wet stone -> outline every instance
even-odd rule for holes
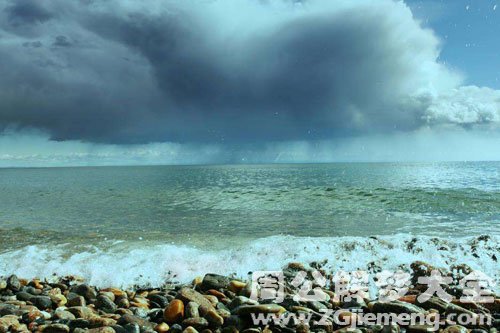
[[[69,311],[77,318],[87,319],[93,316],[94,316],[94,312],[89,308],[84,306],[75,306],[77,307],[72,307],[68,308],[68,312]]]
[[[114,302],[115,300],[115,294],[113,292],[107,291],[100,291],[99,295],[97,296],[102,295],[106,297],[112,301]]]
[[[235,309],[235,312],[239,315],[244,315],[254,313],[282,313],[286,311],[286,309],[279,305],[275,304],[261,304],[257,305],[243,305]]]
[[[201,294],[194,290],[190,288],[185,287],[180,289],[177,295],[178,298],[186,302],[190,302],[191,301],[197,303],[199,306],[199,310],[202,315],[206,313],[210,310],[214,308],[212,304]]]
[[[16,298],[21,301],[31,301],[35,296],[33,294],[23,291],[21,291],[16,294]]]
[[[70,331],[70,330],[69,326],[62,324],[51,324],[43,328],[42,332],[45,333],[69,333]]]
[[[95,304],[98,309],[108,313],[113,313],[117,308],[116,304],[110,299],[107,296],[103,295],[98,295]]]
[[[16,275],[12,275],[6,280],[7,288],[13,291],[18,291],[21,289],[21,285],[20,281]]]
[[[197,331],[194,327],[191,326],[186,327],[182,332],[185,333],[198,333],[198,329]]]
[[[36,296],[36,295],[40,295],[42,292],[42,290],[34,288],[35,287],[29,286],[27,286],[23,288],[22,291],[29,293]]]
[[[71,307],[78,306],[86,306],[86,301],[84,297],[76,294],[74,294],[67,298],[68,299],[67,306]]]
[[[240,292],[242,290],[246,287],[246,283],[238,280],[232,280],[229,285],[228,289],[236,293]]]
[[[117,323],[120,325],[124,326],[127,324],[136,324],[141,327],[150,327],[153,325],[148,320],[132,315],[125,314],[119,319]]]
[[[99,328],[96,328],[90,329],[85,332],[89,333],[116,333],[116,331],[111,327],[103,327]]]
[[[173,299],[168,305],[165,309],[164,312],[164,318],[167,323],[171,324],[180,321],[184,316],[184,305],[182,301],[178,299]]]
[[[179,333],[183,331],[183,330],[182,326],[178,324],[173,324],[175,325],[171,325],[169,332],[170,333]]]
[[[228,304],[228,308],[231,309],[237,308],[238,307],[242,305],[256,305],[259,303],[257,302],[244,296],[237,296]]]
[[[141,307],[137,307],[135,308],[131,308],[133,315],[134,315],[141,318],[146,318],[148,316],[149,310]]]
[[[470,333],[488,333],[488,331],[484,329],[472,329],[471,328]]]
[[[87,301],[92,300],[97,298],[97,294],[96,290],[92,287],[91,287],[86,284],[79,284],[81,285],[72,286],[71,291],[79,295],[84,297]]]
[[[109,326],[114,329],[116,333],[128,333],[122,326],[118,325],[112,325],[114,326]]]
[[[156,332],[160,333],[164,333],[168,332],[170,328],[168,324],[164,323],[159,323],[161,324],[156,325],[154,329]]]
[[[209,310],[205,316],[205,317],[210,324],[215,327],[219,327],[223,325],[224,323],[224,318],[218,313],[214,310]]]
[[[214,307],[219,303],[219,299],[216,296],[212,295],[203,295]]]
[[[0,327],[5,329],[6,330],[10,329],[8,328],[14,325],[19,325],[19,321],[17,316],[13,315],[7,315],[0,318]]]
[[[55,295],[51,295],[49,296],[52,302],[58,307],[59,307],[63,306],[67,304],[67,300],[65,296],[61,294],[57,294]]]
[[[201,284],[201,289],[203,290],[216,289],[214,290],[223,289],[227,289],[233,279],[232,279],[228,277],[216,274],[206,274],[203,279],[203,280]]]
[[[193,302],[188,302],[188,303],[185,309],[185,314],[187,318],[198,318],[199,316],[199,306],[197,303]]]
[[[90,328],[91,327],[93,328],[107,326],[112,326],[117,324],[117,321],[111,318],[107,318],[99,317],[96,316],[89,319]]]
[[[149,296],[149,298],[150,301],[155,303],[161,308],[165,308],[169,303],[169,299],[168,301],[167,297],[160,295],[153,295]]]
[[[130,307],[130,303],[128,299],[125,297],[119,296],[121,297],[116,298],[115,302],[118,307],[121,308],[125,308],[125,309]]]
[[[71,330],[75,329],[76,328],[86,328],[90,327],[90,323],[88,320],[80,318],[76,318],[78,319],[70,320],[69,325]]]
[[[54,316],[56,319],[69,320],[73,320],[77,318],[70,312],[65,310],[59,310],[59,309],[55,311]]]
[[[140,333],[141,331],[140,326],[136,323],[129,323],[123,326],[124,330],[128,333]]]
[[[31,300],[32,303],[40,309],[50,309],[52,306],[52,301],[50,297],[46,296],[34,296]]]
[[[451,325],[453,326],[446,327],[443,331],[442,333],[466,333],[468,332],[467,328],[464,327],[460,325]]]
[[[197,329],[197,330],[201,330],[208,327],[209,326],[209,322],[204,318],[200,318],[202,317],[198,318],[190,318],[186,319],[182,322],[182,326],[184,327],[191,326]]]

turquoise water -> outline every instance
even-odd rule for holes
[[[0,169],[0,276],[14,273],[26,277],[77,274],[98,285],[130,286],[137,283],[158,285],[174,274],[177,279],[186,281],[205,272],[246,274],[250,270],[277,270],[289,261],[329,261],[334,269],[367,269],[371,267],[386,269],[407,269],[412,261],[423,260],[441,267],[465,263],[499,280],[500,236],[500,162],[483,163],[328,164],[302,165],[104,167],[28,169]]]
[[[500,233],[500,162],[481,163],[353,164],[211,166],[94,167],[82,168],[0,169],[0,223],[2,250],[34,243],[60,242],[91,243],[106,239],[127,240],[133,239],[162,240],[166,242],[204,244],[219,243],[222,236],[227,240],[254,239],[276,235],[309,236],[366,236],[411,233],[419,235],[445,236],[450,235],[462,236]]]

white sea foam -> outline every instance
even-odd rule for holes
[[[36,277],[45,278],[54,275],[78,275],[84,277],[89,283],[103,287],[107,286],[130,287],[137,284],[161,285],[167,278],[182,282],[188,281],[195,277],[209,272],[224,274],[234,273],[241,277],[246,277],[249,271],[260,270],[277,270],[287,263],[294,261],[308,263],[314,261],[328,260],[328,268],[333,271],[341,269],[348,270],[363,269],[375,265],[384,269],[408,268],[413,261],[421,260],[445,269],[451,265],[464,263],[491,276],[498,282],[500,277],[498,258],[500,250],[500,236],[492,236],[488,239],[480,238],[452,238],[448,239],[406,235],[396,235],[376,238],[348,237],[308,238],[285,236],[275,236],[256,240],[222,250],[210,250],[182,245],[151,244],[146,242],[105,244],[101,247],[89,247],[76,251],[71,245],[46,246],[29,246],[25,248],[0,254],[0,275],[15,274],[28,278]]]

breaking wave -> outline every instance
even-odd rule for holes
[[[275,236],[249,241],[243,241],[239,244],[221,249],[210,249],[190,246],[142,242],[106,242],[99,246],[49,245],[32,245],[19,249],[7,251],[0,254],[0,275],[16,274],[26,278],[48,278],[52,276],[75,275],[85,278],[89,283],[102,287],[113,286],[126,288],[135,285],[148,285],[157,286],[163,284],[166,280],[186,282],[197,276],[207,273],[234,274],[240,277],[246,277],[249,272],[257,270],[278,270],[289,262],[301,262],[305,263],[327,260],[326,268],[331,271],[365,269],[369,270],[386,269],[399,269],[408,270],[411,263],[417,260],[421,260],[438,267],[447,268],[454,264],[466,264],[473,268],[481,271],[498,281],[500,277],[498,257],[500,250],[500,236],[492,236],[444,238],[406,235],[377,237],[309,237]]]

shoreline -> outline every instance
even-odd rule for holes
[[[249,333],[290,332],[348,332],[348,326],[356,333],[421,333],[438,329],[448,333],[496,333],[500,327],[500,295],[491,294],[492,302],[463,302],[469,293],[458,283],[473,272],[467,265],[455,265],[446,270],[436,268],[423,262],[411,262],[412,273],[407,276],[408,284],[379,284],[381,289],[393,292],[374,295],[360,283],[347,283],[355,277],[354,272],[349,276],[325,272],[321,263],[315,262],[309,264],[291,263],[284,267],[278,280],[269,280],[269,274],[262,280],[264,272],[253,272],[257,279],[245,281],[234,277],[208,273],[187,284],[169,283],[157,288],[142,286],[127,289],[99,288],[87,284],[79,277],[55,277],[51,281],[23,280],[14,275],[0,279],[0,332],[91,332],[138,332],[206,332],[245,332]],[[435,295],[426,294],[427,287],[418,278],[432,277],[433,272],[438,272],[453,282],[442,284],[443,290],[452,298],[446,301]],[[399,323],[399,317],[392,318],[393,322],[380,325],[364,320],[368,316],[386,315],[417,317],[420,322]],[[450,316],[469,318],[469,322],[462,325],[450,323]],[[275,294],[270,293],[270,286],[278,288]],[[350,286],[346,290],[339,287],[344,284]]]
[[[0,275],[14,274],[27,279],[37,278],[41,279],[74,275],[83,277],[87,283],[102,288],[112,286],[122,288],[130,288],[137,285],[161,286],[166,278],[182,283],[189,283],[197,276],[203,276],[207,273],[215,273],[225,275],[234,274],[235,277],[246,279],[249,271],[266,270],[278,270],[291,261],[306,263],[329,261],[322,266],[325,271],[344,270],[348,271],[366,270],[373,274],[379,270],[401,270],[411,273],[410,263],[418,260],[426,262],[437,267],[447,267],[464,263],[500,281],[498,266],[498,251],[500,240],[499,236],[472,236],[465,238],[446,239],[426,236],[395,235],[386,237],[332,237],[320,238],[281,236],[262,238],[235,246],[229,245],[226,239],[220,242],[220,248],[210,249],[182,244],[157,244],[147,241],[123,242],[105,247],[75,247],[71,244],[67,245],[34,245],[0,253]]]

